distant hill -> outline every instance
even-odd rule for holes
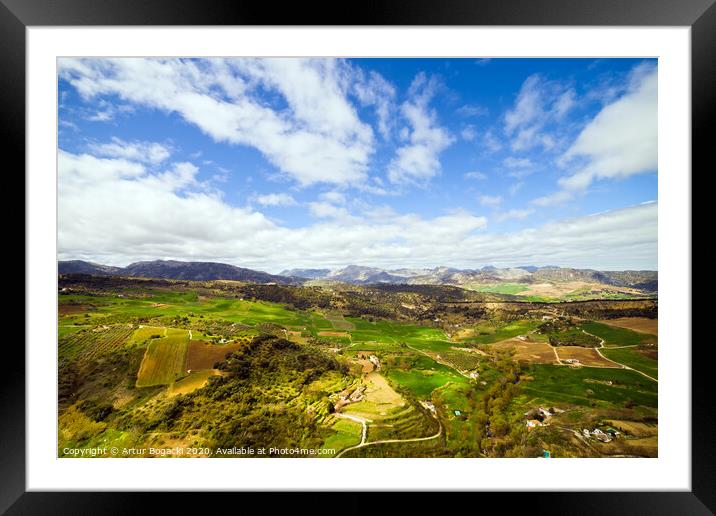
[[[543,287],[548,284],[569,285],[602,285],[614,289],[632,289],[645,294],[656,293],[658,288],[658,273],[654,271],[603,271],[557,267],[553,266],[543,267],[528,266],[512,268],[502,268],[487,266],[480,269],[458,269],[449,267],[385,269],[374,267],[354,265],[333,269],[287,269],[276,275],[222,263],[208,262],[189,262],[170,260],[145,261],[133,263],[124,268],[108,266],[79,260],[59,262],[59,274],[85,274],[202,281],[211,280],[231,280],[260,283],[324,285],[334,283],[344,283],[356,285],[386,284],[399,285],[446,285],[481,290],[492,285],[503,284]]]
[[[294,277],[310,279],[317,279],[326,277],[331,271],[330,269],[288,269],[280,272],[279,275],[289,277]]]
[[[70,260],[68,261],[59,261],[58,266],[58,274],[79,274],[102,275],[118,275],[122,269],[119,267],[108,266],[80,260]]]
[[[190,262],[167,260],[144,261],[133,263],[124,268],[107,266],[76,260],[59,262],[58,273],[63,274],[86,274],[108,276],[120,276],[185,280],[199,281],[216,280],[229,280],[262,283],[295,284],[303,282],[301,280],[221,263],[209,262]]]
[[[635,289],[647,293],[658,291],[658,271],[599,271],[588,269],[563,268],[552,266],[545,267],[527,266],[512,268],[502,268],[487,266],[480,269],[460,269],[445,267],[437,267],[430,269],[383,269],[371,267],[351,265],[346,267],[331,270],[325,269],[292,269],[282,273],[311,280],[336,281],[360,285],[377,284],[440,285],[466,286],[471,288],[500,283],[530,284],[580,282]],[[309,275],[303,271],[310,271]]]

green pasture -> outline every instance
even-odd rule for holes
[[[520,382],[524,399],[534,398],[546,402],[559,402],[580,405],[590,405],[594,402],[598,405],[624,406],[628,401],[648,407],[657,407],[657,384],[634,371],[622,369],[585,367],[578,368],[550,365],[540,365],[534,364],[527,373],[534,380]]]
[[[655,378],[658,378],[658,361],[648,357],[640,353],[634,348],[605,348],[600,351],[605,357],[625,365]]]
[[[648,334],[640,333],[624,328],[615,327],[596,322],[589,321],[579,324],[582,329],[605,340],[605,347],[614,346],[636,345],[644,343],[657,343],[657,337]]]

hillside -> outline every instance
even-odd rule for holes
[[[70,261],[60,261],[58,265],[58,274],[86,274],[102,276],[120,276],[200,281],[221,280],[243,281],[258,283],[277,283],[284,284],[299,283],[302,281],[287,277],[274,275],[263,272],[222,263],[208,262],[187,262],[171,260],[159,260],[135,262],[123,268],[107,266],[76,260]]]
[[[430,269],[386,269],[355,265],[334,269],[287,269],[276,275],[223,263],[209,262],[189,262],[170,260],[140,261],[121,268],[76,260],[59,262],[59,274],[88,274],[98,276],[118,276],[196,281],[229,280],[256,283],[269,283],[317,286],[328,288],[344,285],[423,285],[452,286],[484,293],[516,296],[527,301],[578,301],[590,299],[624,299],[654,297],[658,289],[658,273],[654,271],[601,271],[583,269],[552,267],[534,267],[500,268],[489,266],[478,269],[459,269],[441,266]]]

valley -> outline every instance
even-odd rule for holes
[[[266,450],[266,456],[293,456],[295,449],[317,457],[539,457],[547,452],[553,457],[657,456],[658,343],[655,299],[604,299],[564,302],[517,301],[510,293],[482,292],[445,285],[282,285],[224,280],[200,281],[76,274],[59,275],[58,334],[59,415],[58,456],[78,456],[76,449],[118,449],[120,456],[165,456],[164,449],[181,450],[170,456],[226,456],[225,450],[244,447]]]

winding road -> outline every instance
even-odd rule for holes
[[[622,368],[625,369],[634,371],[640,374],[653,381],[658,383],[658,380],[643,372],[615,361],[606,357],[601,353],[600,349],[604,347],[605,340],[582,329],[582,332],[586,334],[596,338],[600,340],[599,346],[594,348],[598,355],[603,359],[618,365]]]
[[[389,439],[366,442],[367,432],[367,420],[359,417],[340,413],[336,416],[352,420],[362,424],[362,435],[361,442],[357,445],[346,448],[333,458],[338,458],[347,452],[356,449],[373,445],[380,444],[392,443],[415,442],[431,440],[440,437],[442,434],[443,427],[439,419],[433,415],[439,426],[439,429],[437,433],[431,436],[415,438],[401,439]]]

